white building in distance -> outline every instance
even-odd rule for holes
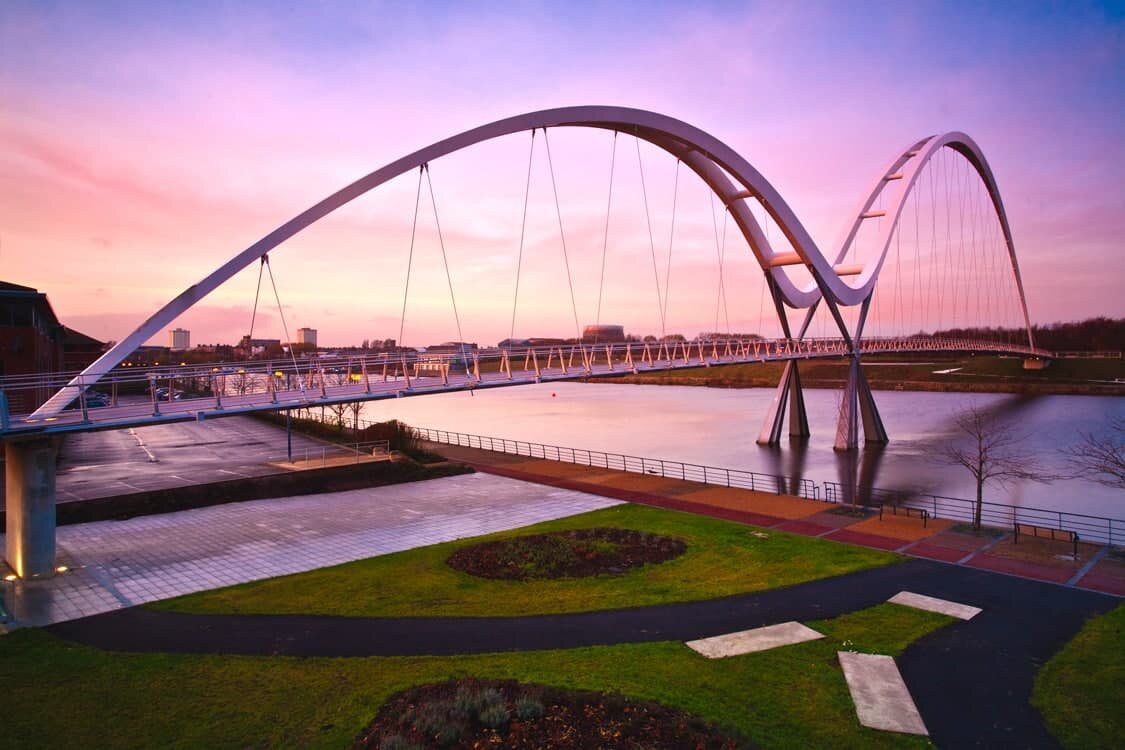
[[[317,329],[307,328],[299,328],[297,331],[297,342],[295,343],[309,345],[313,347],[317,347]]]
[[[176,328],[168,331],[168,348],[173,351],[182,351],[190,348],[190,331],[186,329]]]

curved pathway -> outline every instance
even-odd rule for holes
[[[827,618],[873,606],[904,590],[982,607],[983,613],[968,621],[956,622],[911,644],[897,661],[935,743],[941,747],[1055,747],[1030,699],[1035,671],[1075,635],[1088,618],[1111,610],[1119,601],[1111,596],[922,560],[913,561],[786,588],[714,600],[575,614],[492,618],[358,618],[314,615],[195,615],[131,608],[50,626],[50,631],[64,638],[109,650],[331,657],[335,656],[448,655],[694,639],[781,622]]]

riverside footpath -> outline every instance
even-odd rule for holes
[[[859,510],[839,503],[581,464],[436,442],[427,446],[454,461],[464,463],[481,472],[663,508],[706,515],[782,531],[895,552],[910,556],[1125,597],[1125,554],[1120,547],[1079,541],[1076,546],[1066,539],[1032,535],[1027,529],[1017,537],[1014,529],[987,528],[978,533],[953,520],[907,515],[903,509]]]

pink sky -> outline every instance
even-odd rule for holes
[[[191,12],[145,3],[99,12],[82,3],[0,7],[0,279],[45,290],[64,322],[99,338],[119,340],[162,304],[289,218],[361,175],[435,140],[501,117],[554,106],[612,103],[657,111],[695,124],[737,149],[774,184],[823,248],[828,249],[872,180],[892,153],[926,134],[962,129],[978,140],[992,164],[1008,209],[1034,322],[1125,315],[1120,239],[1125,232],[1122,22],[1098,7],[999,14],[946,6],[880,11],[863,24],[834,6],[707,6],[682,11],[674,4],[605,9],[500,6],[464,12],[426,4],[407,11],[377,4],[304,11],[254,12],[207,6]],[[386,185],[294,238],[270,254],[289,327],[317,327],[324,345],[349,345],[366,338],[398,338],[416,175]],[[490,344],[509,335],[529,135],[501,139],[433,163],[432,175],[464,338]],[[595,322],[612,136],[607,132],[554,131],[550,135],[581,324]],[[601,322],[623,323],[631,332],[658,333],[660,324],[634,141],[619,137]],[[515,335],[571,335],[574,325],[543,145],[536,143]],[[717,277],[709,198],[701,183],[685,170],[680,175],[667,330],[692,334],[715,327]],[[422,200],[404,341],[416,345],[458,337],[428,198]],[[192,343],[232,342],[248,330],[258,269],[251,267],[174,323],[192,331]],[[732,330],[776,332],[755,263],[732,230],[725,269]],[[661,285],[667,256],[674,161],[644,144],[642,150]],[[266,287],[255,334],[283,338],[276,307]]]

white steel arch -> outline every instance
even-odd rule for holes
[[[334,193],[274,230],[167,303],[42,405],[30,418],[38,419],[56,416],[79,394],[80,383],[86,388],[123,361],[130,353],[235,274],[311,224],[388,181],[441,157],[492,138],[549,127],[584,127],[608,129],[636,135],[679,158],[702,178],[728,209],[763,271],[774,280],[780,300],[792,308],[808,308],[825,298],[831,307],[858,305],[869,299],[890,243],[891,233],[919,171],[938,149],[946,145],[960,152],[971,162],[986,185],[1002,226],[1027,321],[1027,310],[1008,223],[995,181],[981,151],[969,137],[957,132],[921,140],[891,161],[844,235],[835,261],[842,259],[865,214],[886,186],[888,176],[905,168],[893,205],[894,221],[887,222],[879,257],[861,271],[858,287],[847,284],[776,189],[741,155],[713,136],[685,122],[653,112],[622,107],[580,106],[539,111],[499,120],[444,139],[387,164]],[[751,211],[748,199],[758,200],[789,241],[796,253],[779,253],[770,244]],[[800,288],[783,272],[786,265],[805,264],[814,280]]]

